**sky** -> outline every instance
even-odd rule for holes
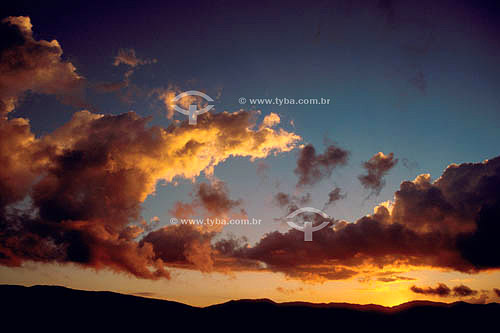
[[[279,301],[340,302],[393,305],[416,299],[481,303],[500,301],[499,221],[500,217],[500,126],[499,5],[494,1],[381,1],[237,2],[227,1],[109,2],[76,1],[69,3],[21,1],[0,6],[0,284],[53,284],[88,290],[107,290],[173,300],[201,306],[242,298],[268,298]],[[329,226],[314,232],[312,242],[304,242],[304,232],[289,227],[286,216],[303,206],[324,210]],[[180,108],[214,106],[190,126],[185,115],[175,111],[173,97],[192,89],[209,95],[214,101],[188,96],[176,102]],[[318,215],[302,214],[295,219],[296,225],[321,224]],[[259,221],[254,224],[228,224],[232,221]]]

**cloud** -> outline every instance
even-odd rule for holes
[[[155,59],[141,59],[136,56],[136,53],[134,49],[120,49],[114,59],[113,65],[118,67],[121,63],[128,66],[134,68],[141,65],[148,64],[156,63],[158,61]]]
[[[493,290],[496,295],[496,296],[500,297],[500,289],[494,288]]]
[[[402,161],[403,166],[408,169],[408,170],[412,172],[417,169],[419,168],[419,166],[418,162],[413,160],[409,160],[408,158],[403,158]]]
[[[311,194],[307,193],[301,196],[292,194],[287,194],[283,192],[279,192],[274,195],[273,199],[273,203],[277,206],[281,208],[286,208],[287,214],[289,214],[298,209],[310,203],[311,199]]]
[[[374,194],[378,195],[382,189],[385,185],[385,181],[383,178],[397,163],[399,159],[394,159],[393,153],[386,155],[380,152],[373,156],[367,161],[362,164],[367,173],[366,175],[360,175],[358,178],[363,186]]]
[[[97,269],[106,268],[148,279],[168,278],[167,263],[161,258],[170,258],[156,252],[158,245],[136,239],[149,230],[148,224],[140,219],[141,203],[153,193],[158,182],[172,182],[176,177],[192,179],[203,173],[210,177],[215,166],[233,156],[247,157],[253,160],[273,154],[292,150],[300,137],[281,129],[259,128],[249,112],[206,114],[200,117],[196,128],[185,123],[166,129],[148,124],[150,118],[142,118],[132,112],[119,115],[101,115],[82,111],[74,114],[71,121],[46,136],[36,139],[31,132],[27,120],[18,118],[0,120],[1,135],[0,154],[4,166],[0,174],[0,264],[16,267],[26,260],[45,262],[71,262]],[[197,198],[208,211],[217,214],[236,207],[239,202],[228,198],[223,184],[216,184],[198,186]],[[205,271],[210,269],[210,261],[205,262],[204,254],[211,248],[201,235],[196,241],[186,242],[182,252],[188,262]],[[15,204],[30,198],[28,207],[22,209]]]
[[[276,289],[277,292],[287,295],[291,295],[296,293],[299,292],[303,291],[303,289],[302,287],[294,288],[286,288],[279,286]]]
[[[274,113],[271,112],[270,114],[265,116],[262,122],[262,126],[265,127],[272,127],[280,123],[281,120],[278,114]]]
[[[15,18],[11,16],[2,20],[0,26],[0,35],[2,42],[0,49],[0,117],[4,117],[10,112],[14,110],[25,92],[29,91],[37,93],[56,95],[65,103],[80,106],[85,104],[82,97],[84,78],[77,74],[74,64],[62,60],[62,49],[57,40],[48,41],[44,40],[37,40],[33,39],[32,25],[29,17],[20,16]]]
[[[328,200],[324,205],[324,209],[332,205],[336,202],[345,198],[347,194],[343,194],[341,189],[337,187],[333,188],[328,194]]]
[[[259,161],[256,166],[256,172],[258,177],[260,178],[261,182],[263,182],[267,181],[268,177],[268,172],[270,168],[269,164],[265,163],[267,162]]]
[[[454,296],[463,297],[467,296],[476,295],[478,292],[479,291],[473,290],[469,287],[464,285],[460,285],[453,288]]]
[[[186,110],[188,109],[190,105],[196,105],[197,109],[201,109],[207,106],[209,102],[202,97],[191,95],[182,97],[179,101],[174,102],[174,98],[184,90],[178,86],[173,84],[169,84],[167,88],[158,88],[153,90],[150,94],[151,96],[155,96],[158,100],[162,102],[166,110],[167,114],[166,113],[167,119],[172,119],[175,113],[174,106],[177,105],[182,108]],[[262,123],[260,128],[267,127]],[[279,122],[279,116],[278,118],[278,124]]]
[[[381,277],[377,278],[378,281],[383,282],[389,282],[406,281],[411,281],[416,279],[408,277],[402,276],[391,276],[389,277]]]
[[[367,269],[400,266],[418,266],[442,268],[471,273],[499,268],[497,235],[500,191],[500,157],[479,163],[451,164],[434,183],[426,173],[413,180],[402,182],[392,201],[377,206],[372,214],[363,217],[352,223],[340,222],[314,233],[314,242],[303,242],[303,232],[293,229],[283,233],[277,231],[266,234],[253,246],[242,240],[214,238],[218,230],[204,230],[190,226],[171,226],[151,232],[140,219],[141,203],[153,192],[158,181],[172,182],[177,177],[192,179],[203,173],[212,176],[214,167],[232,156],[248,157],[252,160],[293,149],[300,137],[282,130],[258,126],[248,112],[208,114],[200,116],[196,128],[185,123],[167,129],[148,125],[148,120],[133,113],[103,116],[83,111],[75,114],[70,122],[46,136],[36,139],[30,131],[28,121],[18,118],[1,121],[0,154],[4,167],[0,173],[1,206],[0,233],[0,262],[5,265],[19,265],[26,260],[49,262],[74,262],[87,267],[107,268],[151,279],[168,277],[168,267],[177,266],[205,271],[235,271],[252,270],[280,272],[291,278],[313,281],[350,278]],[[240,201],[230,198],[225,184],[216,182],[197,184],[192,202],[174,207],[177,211],[182,208],[185,214],[197,213],[199,207],[213,214],[238,213]],[[308,200],[308,195],[301,196],[278,193],[274,199],[276,204],[289,210],[292,203]],[[15,205],[29,196],[33,207],[24,210]]]
[[[429,175],[420,175],[415,180],[402,182],[391,203],[377,206],[373,214],[365,216],[352,223],[340,222],[314,233],[314,242],[303,242],[303,233],[293,228],[284,233],[276,231],[266,234],[255,245],[226,250],[225,255],[235,258],[251,260],[261,263],[269,270],[282,272],[291,277],[306,276],[312,279],[323,279],[327,277],[351,277],[366,269],[399,266],[419,266],[443,268],[470,273],[500,268],[496,254],[500,251],[496,238],[498,225],[496,216],[500,210],[500,156],[488,161],[449,166],[438,180],[431,182]],[[287,195],[280,195],[282,205],[289,203]]]
[[[264,235],[254,246],[241,239],[214,239],[217,231],[197,229],[191,226],[171,226],[156,230],[141,218],[141,206],[145,199],[154,193],[158,182],[172,182],[179,178],[193,180],[203,173],[212,180],[215,167],[232,157],[247,157],[252,161],[294,149],[301,137],[278,127],[279,116],[270,115],[259,125],[254,114],[245,111],[202,114],[194,128],[185,122],[165,128],[149,125],[149,120],[132,112],[118,115],[102,115],[84,111],[77,112],[70,121],[50,134],[38,138],[32,133],[28,119],[6,117],[26,91],[70,97],[81,86],[82,80],[71,63],[61,60],[62,50],[57,41],[38,41],[33,38],[29,19],[25,17],[3,19],[1,34],[6,42],[0,53],[0,96],[2,116],[0,122],[0,264],[17,267],[26,261],[72,263],[96,269],[106,268],[148,279],[169,278],[168,267],[179,266],[203,271],[254,270],[280,272],[289,277],[307,280],[347,279],[358,274],[367,267],[377,269],[389,266],[418,266],[442,268],[471,273],[500,268],[498,237],[500,225],[500,157],[479,163],[451,164],[434,183],[425,173],[410,181],[403,181],[390,204],[377,206],[373,213],[351,223],[344,221],[316,232],[313,242],[303,242],[303,232],[293,229],[283,233],[275,231]],[[295,172],[299,178],[297,187],[313,185],[330,176],[335,168],[347,163],[349,153],[334,145],[329,145],[323,154],[317,154],[313,145],[306,145],[300,152]],[[194,200],[200,207],[213,214],[227,214],[238,210],[241,201],[232,199],[223,183],[201,183],[196,188]],[[363,164],[368,173],[359,179],[370,189],[378,193],[384,184],[383,176],[398,162],[393,156],[379,153]],[[278,202],[287,208],[305,199],[284,194]],[[194,211],[193,203],[180,203],[177,210],[184,209],[184,215]],[[128,66],[136,69],[139,63],[129,60]],[[464,287],[456,293],[469,293]]]
[[[477,297],[473,297],[463,300],[469,303],[476,304],[485,304],[487,303],[489,298],[488,293],[488,292],[484,290],[480,292],[482,294]]]
[[[191,195],[194,199],[189,203],[184,203],[179,201],[175,203],[173,208],[169,211],[171,215],[181,218],[190,219],[200,216],[204,219],[209,218],[214,219],[225,220],[237,218],[247,218],[246,213],[242,205],[242,199],[235,200],[231,199],[226,184],[218,179],[209,183],[203,182],[195,185],[195,190]],[[224,225],[221,224],[209,226],[211,225],[198,226],[203,230],[207,229],[213,231],[222,229]]]
[[[157,63],[157,59],[142,59],[136,56],[136,51],[133,49],[120,49],[114,59],[113,65],[115,66],[126,65],[128,68],[124,74],[123,80],[116,82],[99,82],[92,85],[95,90],[100,93],[117,93],[121,101],[127,104],[131,104],[135,98],[147,96],[147,93],[139,87],[131,82],[130,78],[138,68],[144,65]]]
[[[224,214],[241,204],[242,200],[231,200],[228,195],[228,191],[224,182],[218,181],[211,184],[203,183],[199,184],[196,195],[205,209],[209,212],[215,215]]]
[[[427,295],[433,295],[437,296],[444,297],[450,296],[451,292],[451,289],[446,285],[442,283],[439,283],[437,287],[433,288],[432,287],[428,287],[422,288],[415,286],[410,287],[410,290],[414,292],[415,293]]]
[[[153,250],[157,259],[173,267],[192,268],[205,272],[209,272],[213,270],[214,262],[213,258],[215,251],[211,246],[210,243],[216,232],[203,232],[193,226],[180,224],[180,225],[169,226],[152,232],[148,234],[141,240],[141,244],[147,244],[152,245]]]
[[[433,295],[441,297],[446,297],[450,296],[457,297],[463,297],[472,296],[478,294],[479,291],[473,290],[469,287],[464,285],[460,285],[450,289],[447,285],[443,283],[439,283],[437,287],[433,288],[431,287],[425,287],[423,288],[415,286],[410,287],[410,290],[416,293],[427,295]]]
[[[313,185],[325,178],[329,178],[336,167],[346,165],[349,157],[349,152],[334,145],[328,146],[323,154],[316,154],[316,150],[313,145],[309,144],[302,148],[297,162],[297,166],[294,172],[299,178],[297,185],[297,187],[301,187]]]

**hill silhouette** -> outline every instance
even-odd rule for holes
[[[451,304],[426,301],[413,301],[394,307],[386,307],[372,304],[362,305],[343,303],[317,303],[297,302],[277,303],[268,299],[242,300],[235,300],[202,308],[190,306],[182,303],[103,291],[90,291],[76,290],[58,286],[36,286],[28,287],[13,285],[0,285],[2,327],[13,327],[22,332],[32,329],[44,332],[79,330],[101,331],[107,329],[129,331],[151,329],[169,331],[192,331],[197,328],[212,331],[233,331],[262,330],[266,332],[270,330],[289,331],[333,331],[344,330],[353,331],[380,330],[387,331],[458,330],[498,329],[500,314],[500,303],[483,304],[471,304],[463,302],[456,302]]]

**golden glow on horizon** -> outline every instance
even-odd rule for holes
[[[393,306],[413,300],[429,300],[441,302],[453,302],[461,299],[454,297],[442,298],[416,294],[408,289],[413,285],[435,285],[440,281],[451,287],[465,283],[475,290],[498,288],[497,281],[500,281],[500,271],[470,275],[462,273],[427,270],[408,271],[405,275],[416,279],[391,282],[381,282],[375,279],[363,283],[356,278],[315,283],[286,278],[281,273],[258,272],[245,272],[229,274],[216,273],[208,274],[182,269],[172,269],[172,279],[155,281],[139,279],[103,270],[98,272],[91,269],[83,269],[74,265],[44,264],[28,263],[26,267],[14,268],[0,267],[0,283],[7,284],[36,285],[34,284],[62,285],[70,288],[88,290],[107,290],[116,292],[163,299],[180,302],[196,306],[205,306],[224,302],[234,299],[249,299],[268,298],[278,302],[301,301],[316,303],[345,302],[356,304],[377,304],[385,306]],[[500,302],[500,298],[490,294],[488,302]],[[384,274],[383,270],[374,274]],[[471,300],[469,296],[461,300]]]

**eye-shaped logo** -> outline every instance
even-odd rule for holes
[[[214,105],[208,105],[203,108],[198,110],[196,104],[189,105],[188,111],[174,104],[174,109],[178,112],[183,114],[188,115],[189,123],[191,125],[196,125],[197,121],[197,116],[204,113],[208,111],[214,107]],[[201,97],[210,102],[215,101],[211,97],[202,92],[194,90],[192,90],[181,93],[173,98],[172,102],[174,103],[187,96],[197,96]]]
[[[312,233],[316,231],[320,230],[327,226],[330,222],[331,218],[328,214],[318,209],[311,207],[303,207],[293,212],[286,217],[286,219],[291,219],[300,214],[306,212],[319,214],[319,215],[328,220],[323,222],[319,225],[313,227],[311,222],[305,221],[303,226],[298,226],[295,222],[291,221],[287,221],[288,225],[293,228],[304,232],[304,241],[312,241]]]

